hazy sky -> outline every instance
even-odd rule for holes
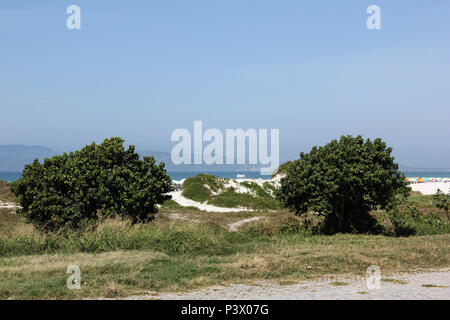
[[[104,1],[96,0],[21,1],[1,0],[0,5],[0,113],[1,125],[0,144],[44,145],[61,152],[112,136],[120,136],[141,149],[169,151],[174,144],[170,140],[170,133],[177,128],[192,129],[194,120],[203,120],[205,128],[280,128],[280,153],[283,160],[296,158],[299,152],[324,143],[343,134],[361,134],[367,137],[382,137],[393,147],[399,163],[413,166],[450,167],[450,0],[347,1],[253,0]],[[366,9],[371,3],[381,7],[382,30],[372,32],[366,28]],[[68,30],[66,8],[73,3],[81,7],[81,30]]]

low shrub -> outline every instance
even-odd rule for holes
[[[192,182],[185,186],[183,184],[183,188],[182,195],[187,198],[198,202],[202,202],[202,203],[210,199],[212,194],[210,190],[202,184],[198,182]]]
[[[221,207],[226,207],[233,208],[242,207],[256,209],[260,210],[269,209],[274,209],[278,208],[276,200],[256,197],[248,193],[240,193],[236,192],[234,188],[227,188],[225,191],[213,197],[207,202],[210,204]]]
[[[385,228],[383,234],[390,236],[405,237],[415,235],[429,235],[450,233],[450,224],[447,220],[443,218],[441,214],[432,211],[425,214],[415,213],[417,214],[408,214],[397,211],[390,212],[386,214],[388,220],[392,225],[394,229]]]
[[[308,223],[302,219],[286,215],[276,215],[270,216],[263,220],[249,224],[243,228],[242,232],[250,235],[254,237],[262,236],[265,237],[269,237],[286,234],[308,235],[319,234],[318,230],[315,227],[316,224]]]

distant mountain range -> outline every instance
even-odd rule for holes
[[[0,171],[20,171],[24,168],[25,164],[33,162],[35,158],[42,160],[46,158],[51,157],[57,154],[56,152],[48,148],[40,146],[11,145],[0,145]]]

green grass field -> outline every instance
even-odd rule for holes
[[[380,266],[383,276],[398,272],[424,270],[449,266],[450,229],[444,213],[432,207],[431,198],[413,194],[407,202],[396,211],[399,221],[387,222],[386,217],[378,213],[388,229],[395,229],[391,236],[339,234],[331,236],[314,235],[313,229],[305,229],[305,221],[282,209],[251,212],[221,213],[203,212],[197,209],[180,207],[175,201],[168,201],[162,207],[155,220],[147,224],[134,225],[120,219],[103,221],[96,229],[62,234],[40,234],[11,209],[0,209],[0,299],[40,299],[104,297],[117,298],[142,294],[157,294],[165,292],[182,292],[217,285],[236,283],[251,284],[259,280],[271,280],[282,284],[320,277],[331,274],[347,274],[364,275],[367,266],[374,264]],[[68,265],[80,266],[82,283],[80,290],[69,290],[66,286]],[[261,219],[244,225],[237,231],[230,231],[228,225],[256,216]],[[392,236],[398,227],[416,231],[408,237]]]

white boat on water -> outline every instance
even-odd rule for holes
[[[246,177],[245,174],[237,174],[237,178],[240,179],[242,179]]]

